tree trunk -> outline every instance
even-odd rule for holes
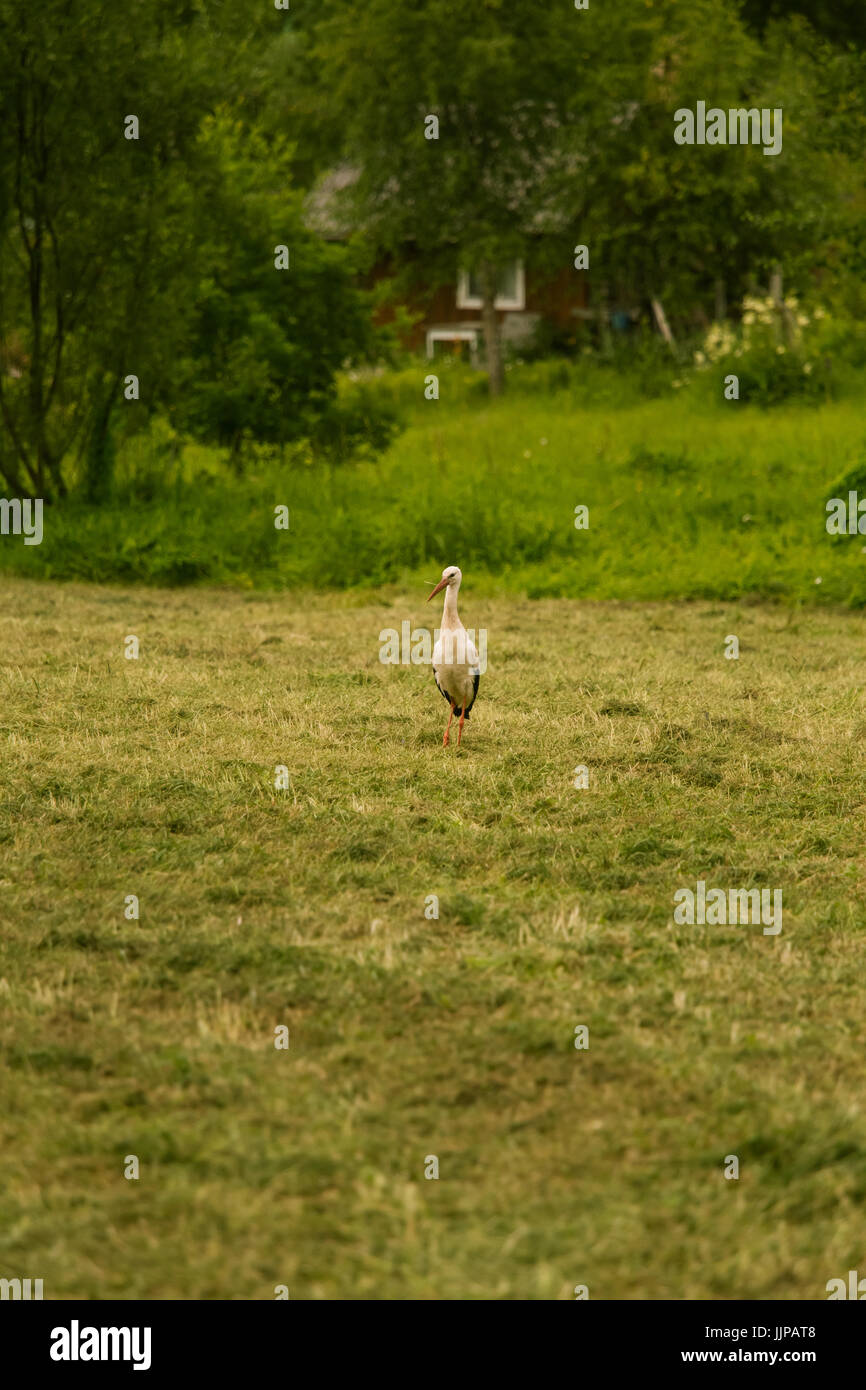
[[[610,312],[610,294],[607,282],[601,282],[598,291],[598,319],[599,343],[602,354],[609,357],[612,353],[613,347]]]
[[[85,458],[85,495],[88,502],[93,505],[97,505],[105,501],[110,492],[114,474],[115,448],[111,430],[111,418],[114,402],[112,393],[99,411],[93,425]]]
[[[715,282],[715,321],[721,323],[725,321],[727,317],[727,298],[725,281],[721,278],[717,278]]]
[[[790,309],[784,304],[783,289],[783,275],[781,265],[777,264],[771,273],[770,286],[770,295],[774,302],[778,316],[778,321],[781,333],[778,328],[776,334],[777,340],[781,336],[787,345],[791,346],[795,339],[795,328]]]
[[[500,327],[495,305],[497,279],[496,268],[486,261],[479,270],[482,293],[482,324],[485,346],[490,396],[495,397],[501,395],[504,388],[504,368]]]
[[[665,341],[672,352],[676,354],[676,345],[665,314],[663,306],[660,300],[656,295],[651,298],[651,304],[657,325]]]

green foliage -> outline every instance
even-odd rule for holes
[[[866,497],[866,440],[864,440],[864,452],[847,467],[832,485],[827,494],[847,500],[847,492],[852,491],[857,491],[861,497]]]
[[[303,223],[302,196],[291,184],[292,150],[284,138],[255,125],[264,77],[257,65],[271,20],[264,8],[246,0],[239,6],[141,0],[132,27],[125,9],[107,0],[80,0],[72,22],[64,0],[1,0],[0,66],[6,75],[0,98],[0,476],[10,491],[53,499],[78,486],[93,504],[109,496],[118,444],[146,427],[148,416],[160,408],[190,437],[229,445],[238,453],[250,440],[283,445],[308,435],[335,402],[337,369],[375,347],[368,313],[343,250],[319,242]],[[274,269],[275,246],[289,246],[290,270]],[[124,389],[129,375],[139,381],[139,401]],[[131,116],[138,120],[138,138],[125,138]]]
[[[642,304],[651,293],[661,297],[676,332],[691,327],[694,308],[712,303],[716,284],[726,286],[729,299],[740,298],[754,277],[765,281],[777,261],[798,281],[815,271],[817,260],[856,224],[863,234],[863,154],[866,134],[861,65],[830,48],[800,21],[772,28],[763,44],[745,30],[733,6],[715,0],[675,0],[661,8],[626,7],[632,14],[610,11],[611,30],[618,21],[628,36],[625,65],[619,68],[604,100],[594,107],[582,180],[586,197],[583,240],[592,244],[593,283],[601,276]],[[681,108],[695,109],[698,99],[713,107],[783,109],[782,153],[767,158],[759,146],[676,145],[672,137],[672,113]]]
[[[152,400],[161,363],[172,354],[194,284],[190,279],[194,193],[188,170],[198,124],[208,102],[209,71],[232,33],[235,21],[224,13],[213,19],[180,1],[137,4],[134,26],[124,8],[103,0],[80,0],[71,19],[66,1],[5,0],[0,9],[0,190],[0,341],[13,347],[19,375],[0,374],[0,469],[7,486],[51,498],[79,480],[85,455],[88,493],[98,495],[113,453],[103,436],[113,409],[123,403],[125,423],[140,428],[144,408],[123,401],[122,383],[129,372],[140,377],[143,400]],[[139,139],[125,139],[128,112],[139,120]],[[226,64],[226,94],[232,91],[232,64]]]
[[[699,372],[707,374],[714,390],[721,391],[721,383],[733,375],[737,378],[740,400],[763,406],[773,406],[790,399],[818,400],[828,397],[835,389],[832,359],[821,339],[822,326],[828,319],[822,306],[805,313],[795,295],[777,303],[771,298],[748,296],[743,302],[743,311],[739,325],[728,323],[712,325],[694,359]]]
[[[327,6],[314,30],[311,81],[326,84],[328,106],[344,118],[343,155],[357,164],[360,176],[353,195],[363,211],[365,232],[381,246],[400,251],[409,239],[425,252],[427,273],[436,274],[436,254],[453,263],[453,251],[472,252],[473,264],[490,255],[496,261],[520,251],[543,202],[560,137],[561,124],[578,91],[574,15],[521,0],[503,6],[430,0],[409,7],[373,0],[359,7],[347,2]],[[439,118],[439,139],[425,138],[426,116]]]
[[[217,450],[186,445],[162,423],[147,440],[131,441],[117,457],[117,497],[99,512],[67,501],[46,511],[44,541],[38,548],[5,542],[0,551],[1,567],[30,575],[151,583],[212,582],[246,588],[349,588],[392,583],[422,588],[447,562],[459,563],[478,585],[535,595],[629,599],[770,596],[801,603],[866,603],[866,578],[860,546],[832,542],[825,529],[825,505],[843,468],[863,455],[862,374],[853,380],[852,394],[823,404],[789,401],[771,409],[722,399],[720,377],[711,401],[692,388],[648,400],[615,369],[587,360],[511,365],[509,398],[494,408],[485,403],[480,375],[457,366],[442,370],[439,401],[424,399],[426,366],[341,383],[344,410],[362,432],[370,429],[370,412],[397,412],[408,426],[382,455],[342,467],[305,443],[284,451],[276,445],[252,449],[241,476]],[[274,530],[274,506],[290,507],[290,530]],[[574,508],[589,506],[590,530],[574,530]],[[346,440],[326,440],[333,461],[345,451]]]
[[[721,374],[737,371],[741,399],[761,406],[774,406],[793,399],[817,400],[827,396],[832,391],[832,377],[824,363],[819,360],[816,364],[805,363],[794,353],[783,349],[783,355],[768,354],[754,348],[736,360],[720,361]]]
[[[573,239],[591,246],[591,292],[600,302],[605,284],[630,306],[645,308],[652,295],[662,298],[678,338],[690,333],[720,287],[738,299],[756,277],[764,282],[779,261],[797,281],[826,268],[829,277],[856,273],[865,239],[866,57],[823,40],[801,15],[752,32],[727,0],[672,0],[663,7],[611,0],[584,13],[517,0],[505,6],[424,0],[407,11],[384,0],[357,6],[336,0],[308,28],[310,86],[321,95],[324,73],[331,105],[342,113],[345,132],[339,156],[358,170],[359,179],[346,193],[367,238],[398,255],[409,243],[422,252],[425,284],[453,278],[455,265],[497,264],[533,249],[554,268],[569,264]],[[681,146],[673,140],[673,113],[700,100],[724,108],[782,109],[782,153],[767,158],[760,146]],[[439,139],[425,140],[426,115],[440,118]],[[549,332],[533,355],[562,347]]]
[[[225,111],[203,121],[197,146],[203,195],[197,259],[202,275],[184,352],[169,391],[171,419],[176,428],[200,440],[240,450],[245,437],[269,444],[289,444],[318,431],[345,438],[346,425],[341,416],[330,425],[322,419],[335,407],[337,369],[373,349],[373,334],[344,249],[319,240],[304,225],[302,196],[289,187],[291,149],[285,140],[248,129]],[[277,269],[277,247],[284,247],[289,266]]]
[[[502,388],[502,351],[494,300],[499,271],[511,258],[524,255],[540,229],[554,224],[563,235],[562,255],[570,240],[575,210],[564,216],[557,181],[571,150],[572,118],[576,107],[593,99],[592,67],[580,37],[580,20],[564,6],[540,6],[533,0],[509,0],[508,5],[429,0],[406,7],[389,0],[367,0],[362,6],[346,3],[327,6],[311,37],[310,83],[326,89],[328,106],[340,115],[343,129],[342,158],[358,175],[344,196],[365,241],[382,252],[402,255],[409,244],[423,259],[423,277],[427,287],[452,279],[458,267],[478,272],[486,361],[494,394]]]
[[[774,20],[787,19],[793,12],[807,19],[816,32],[840,44],[858,44],[861,48],[866,46],[861,0],[740,0],[744,19],[747,25],[760,33]]]
[[[416,311],[399,304],[392,325],[374,332],[369,316],[383,306],[384,285],[362,296],[354,283],[386,251],[393,252],[391,296],[407,298],[411,270],[430,288],[470,264],[492,285],[496,267],[519,254],[539,273],[569,266],[575,239],[591,246],[590,295],[634,310],[639,329],[566,366],[548,361],[553,352],[571,360],[590,341],[585,325],[557,331],[542,322],[536,342],[514,350],[505,378],[516,391],[529,391],[531,358],[539,390],[570,390],[599,404],[664,395],[687,372],[667,354],[647,316],[650,297],[661,296],[683,353],[717,295],[733,301],[781,263],[787,281],[805,285],[831,309],[809,368],[745,349],[740,373],[751,400],[821,399],[866,363],[866,55],[825,24],[817,1],[787,20],[759,4],[745,22],[726,0],[673,0],[665,6],[610,0],[585,12],[528,1],[426,0],[407,8],[387,0],[331,0],[303,11],[272,12],[250,0],[233,5],[141,0],[133,33],[123,9],[105,0],[79,0],[71,23],[64,0],[1,0],[0,63],[8,76],[0,96],[0,477],[9,491],[62,499],[71,487],[101,506],[132,438],[160,411],[179,437],[229,449],[238,465],[307,448],[343,460],[383,449],[397,428],[397,405],[379,392],[340,396],[336,374],[349,363],[403,360],[396,341]],[[783,152],[769,159],[759,147],[683,147],[673,141],[673,112],[700,99],[723,106],[783,108]],[[350,253],[311,234],[300,182],[336,165],[355,167],[355,235]],[[488,291],[482,316],[490,370],[499,334]],[[449,379],[461,398],[478,398],[469,374]],[[141,123],[139,140],[123,139],[129,105]],[[274,248],[288,247],[290,270],[274,268]],[[140,379],[140,402],[123,392],[129,374]],[[429,115],[439,119],[439,139],[424,138]]]
[[[375,382],[363,380],[343,381],[336,401],[326,414],[322,416],[309,437],[313,451],[336,463],[343,463],[360,458],[374,457],[385,450],[402,427],[402,417],[395,395],[376,386]]]

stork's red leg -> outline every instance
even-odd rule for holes
[[[448,724],[446,728],[443,740],[443,746],[447,746],[449,742],[449,731],[455,710],[455,706],[452,702]]]
[[[457,747],[459,748],[465,716],[466,707],[464,703],[461,713],[458,729],[458,738]]]

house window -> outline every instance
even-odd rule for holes
[[[476,327],[469,327],[464,324],[431,329],[426,332],[426,351],[428,359],[435,357],[435,343],[468,344],[471,362],[475,363],[477,359],[478,339],[478,331]]]
[[[523,310],[525,306],[525,279],[523,263],[516,260],[505,264],[500,272],[495,301],[495,308],[499,310]],[[480,282],[476,271],[463,270],[458,273],[457,307],[463,309],[478,309],[482,307],[482,299]]]

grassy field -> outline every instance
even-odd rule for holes
[[[634,604],[483,598],[467,565],[460,606],[467,625],[489,630],[489,667],[460,752],[440,747],[446,710],[427,669],[379,663],[380,629],[437,620],[415,588],[345,598],[62,586],[6,578],[3,585],[0,1031],[5,1056],[0,1103],[0,1277],[43,1277],[46,1297],[271,1299],[279,1283],[296,1299],[570,1299],[578,1283],[594,1298],[826,1298],[826,1281],[863,1265],[866,1174],[862,985],[866,963],[863,615],[840,610],[710,602]],[[673,926],[673,892],[701,878],[716,886],[782,888],[784,928]],[[140,638],[139,660],[123,659],[126,635]],[[126,1155],[139,1157],[140,1180],[123,1178]],[[728,634],[740,637],[739,661],[723,658]],[[728,1154],[739,1156],[739,1181],[722,1176]],[[576,764],[589,767],[589,790],[574,789]],[[123,916],[128,894],[140,898],[140,921]],[[440,1180],[424,1180],[426,1156],[438,1156]],[[589,1026],[589,1050],[574,1049],[577,1024]],[[273,1047],[277,1026],[290,1028],[289,1050]],[[439,920],[424,918],[428,895],[439,895]],[[289,768],[289,789],[274,789],[276,766]]]
[[[385,584],[413,586],[457,557],[481,593],[630,600],[759,596],[802,604],[866,606],[866,537],[827,534],[826,501],[855,489],[866,498],[866,446],[862,402],[866,376],[859,394],[823,404],[790,404],[770,410],[673,392],[649,401],[626,395],[627,384],[600,376],[564,389],[524,393],[510,377],[508,397],[494,404],[471,395],[459,372],[442,370],[440,400],[423,400],[424,364],[397,379],[408,425],[382,457],[339,467],[310,462],[251,464],[240,478],[228,471],[215,452],[189,446],[173,464],[140,441],[124,457],[115,498],[101,509],[70,501],[46,511],[43,544],[33,547],[5,537],[0,545],[0,569],[27,577],[164,585],[213,583],[245,589],[378,588]],[[274,529],[277,505],[289,508],[289,530]],[[575,530],[575,507],[589,508],[589,528]]]

